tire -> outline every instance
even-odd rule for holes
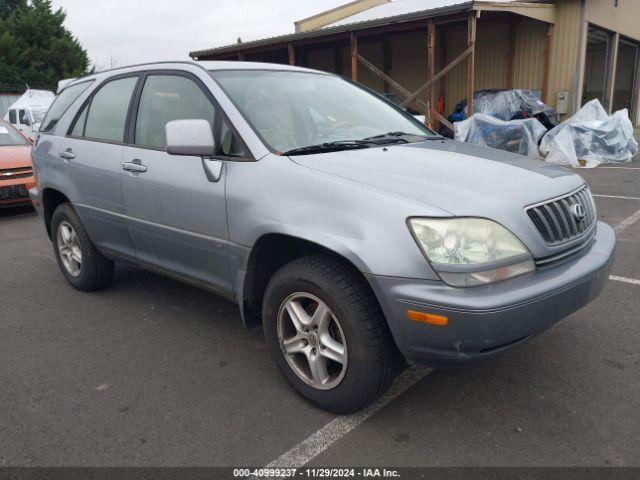
[[[89,292],[101,289],[108,285],[112,278],[114,270],[114,263],[103,256],[96,248],[90,239],[78,216],[69,203],[58,205],[52,217],[51,226],[51,236],[55,255],[60,269],[68,282],[75,288],[81,291]],[[66,238],[69,243],[64,243]]]
[[[345,263],[331,256],[313,255],[294,260],[277,271],[270,280],[266,289],[263,304],[263,329],[268,346],[280,370],[292,386],[304,397],[324,409],[336,413],[351,413],[369,405],[387,389],[403,363],[376,298],[364,278]],[[320,308],[322,301],[329,311],[322,323],[330,325],[319,330],[314,340],[314,327],[302,333],[293,320],[295,315],[299,326],[302,318],[312,322]],[[311,359],[317,359],[327,355],[331,358],[324,357],[326,368],[317,378],[323,379],[323,373],[330,374],[326,383],[317,382],[311,368]],[[287,355],[284,348],[302,351]],[[333,361],[334,357],[340,359],[342,363]]]

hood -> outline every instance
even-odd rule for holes
[[[31,153],[31,146],[0,146],[0,170],[15,168],[23,168],[32,166]]]
[[[458,216],[490,216],[493,210],[508,207],[514,207],[519,210],[526,206],[571,192],[585,183],[581,177],[560,166],[494,149],[448,140],[433,140],[418,143],[312,155],[290,157],[295,162],[306,167],[366,184],[426,203]]]

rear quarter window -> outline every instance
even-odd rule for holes
[[[41,132],[46,132],[52,130],[58,122],[77,98],[94,82],[92,81],[86,81],[66,88],[55,100],[49,109],[45,117],[39,130]]]

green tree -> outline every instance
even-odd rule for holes
[[[60,79],[84,75],[87,71],[89,62],[86,52],[77,40],[63,25],[66,14],[62,9],[52,10],[51,0],[0,0],[0,83],[12,85],[49,86],[54,87]]]

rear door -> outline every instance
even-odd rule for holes
[[[103,251],[116,253],[121,256],[135,258],[134,248],[128,233],[120,182],[120,174],[128,115],[139,78],[137,74],[110,78],[95,90],[77,114],[68,136],[62,141],[59,154],[64,164],[64,173],[74,189],[74,206],[81,218],[85,227],[96,246]]]
[[[185,72],[167,72],[151,72],[146,76],[138,93],[130,128],[130,143],[134,144],[125,148],[120,174],[125,207],[131,237],[135,245],[138,260],[149,267],[206,285],[228,295],[232,290],[227,252],[228,232],[225,197],[226,177],[223,164],[220,178],[213,182],[206,171],[211,161],[198,157],[172,156],[165,153],[165,125],[170,121],[180,119],[206,119],[214,127],[219,112],[210,93],[197,78]]]

